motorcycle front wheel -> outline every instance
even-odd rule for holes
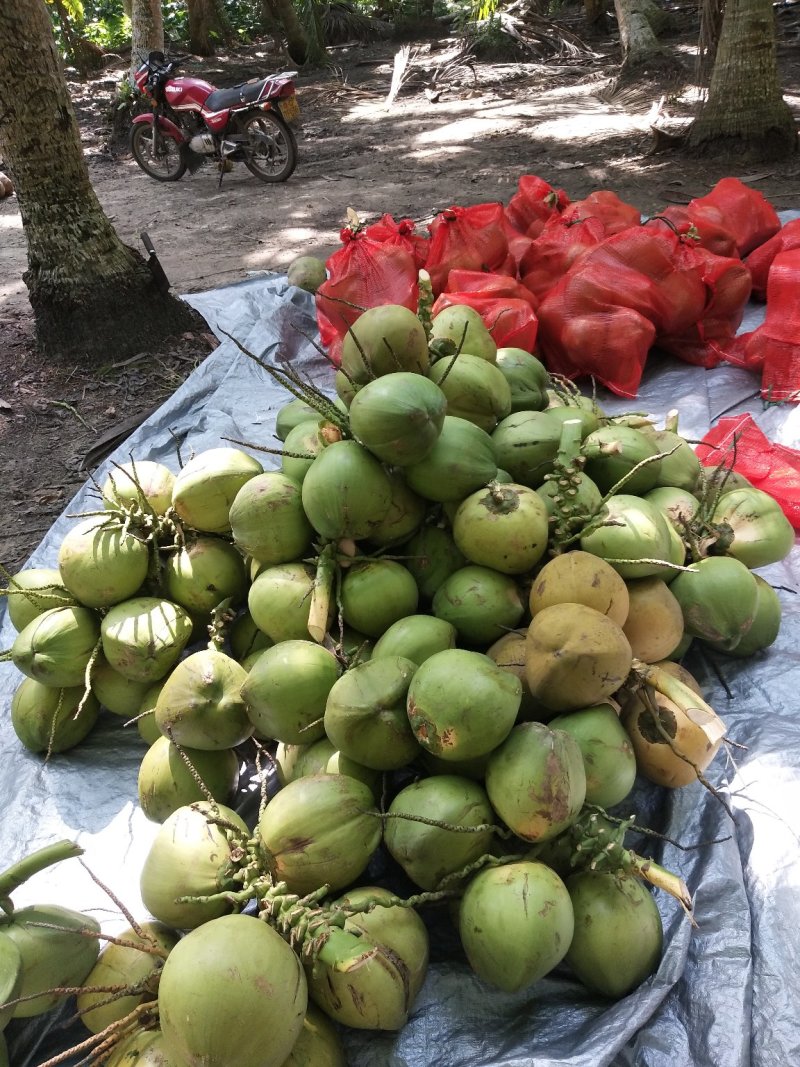
[[[240,124],[241,133],[247,136],[248,140],[242,147],[245,165],[256,177],[265,182],[273,183],[286,181],[294,171],[297,161],[297,148],[294,136],[290,129],[272,113],[267,111],[247,117]]]
[[[179,180],[185,172],[187,165],[179,146],[175,140],[164,132],[156,133],[154,126],[149,123],[138,123],[132,126],[130,137],[130,149],[135,161],[144,172],[157,181],[172,182]]]

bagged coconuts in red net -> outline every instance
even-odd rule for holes
[[[563,212],[564,217],[571,221],[589,218],[595,218],[602,222],[606,236],[612,236],[630,227],[640,225],[641,215],[639,209],[621,200],[616,194],[609,190],[596,190],[582,200],[572,202]]]
[[[606,235],[602,221],[592,217],[580,220],[570,220],[561,215],[555,215],[547,222],[539,235],[532,243],[520,262],[519,273],[521,282],[533,295],[539,303],[579,257],[602,242]]]
[[[744,257],[779,231],[781,225],[775,210],[762,194],[733,177],[722,178],[705,197],[693,199],[686,207],[686,212],[701,231],[704,225],[729,231],[736,246],[736,255]]]
[[[503,206],[499,203],[485,203],[466,207],[453,206],[439,213],[428,226],[431,236],[428,257],[425,266],[430,275],[433,292],[437,295],[444,290],[450,270],[457,268],[515,275],[516,269],[513,258],[509,255],[507,239],[503,227]]]
[[[516,347],[532,353],[535,346],[538,329],[534,297],[512,277],[457,269],[450,272],[447,291],[440,294],[432,308],[433,318],[445,308],[455,304],[468,305],[478,312],[498,347]]]
[[[751,274],[753,287],[752,292],[753,298],[760,301],[765,301],[767,297],[768,276],[773,262],[778,253],[800,248],[800,218],[787,222],[780,231],[748,255],[745,262]]]
[[[388,245],[398,245],[405,248],[412,253],[417,269],[424,267],[427,259],[429,246],[429,238],[416,232],[414,221],[407,218],[395,220],[391,214],[385,213],[379,220],[365,227],[364,236]]]
[[[739,336],[726,357],[729,362],[762,372],[761,394],[764,399],[775,401],[800,401],[800,247],[777,253],[769,270],[765,321],[756,330]]]
[[[730,257],[738,256],[736,241],[732,233],[722,225],[704,217],[694,218],[687,206],[671,205],[649,220],[650,225],[661,225],[675,230],[682,236],[695,236],[698,245],[719,256]]]
[[[563,189],[556,189],[543,179],[535,175],[523,175],[519,178],[517,192],[513,195],[505,209],[505,215],[511,226],[521,233],[533,238],[537,237],[549,219],[558,214],[571,202]]]
[[[332,361],[338,366],[340,359],[341,343],[348,329],[364,310],[383,304],[400,304],[416,312],[419,298],[418,271],[413,252],[403,243],[375,240],[362,232],[346,228],[339,232],[344,245],[329,257],[326,264],[329,276],[316,292],[316,310],[321,342]]]
[[[695,449],[700,461],[707,466],[725,465],[742,474],[757,488],[770,494],[777,502],[795,529],[800,529],[800,451],[770,441],[748,413],[720,419]]]

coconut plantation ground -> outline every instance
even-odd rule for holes
[[[297,171],[284,186],[266,187],[238,165],[221,183],[210,165],[172,185],[155,183],[136,167],[112,125],[114,92],[127,63],[120,57],[91,82],[70,81],[92,181],[103,206],[126,243],[139,247],[139,233],[147,230],[176,292],[189,292],[224,286],[261,270],[282,272],[298,253],[326,255],[336,247],[348,206],[369,222],[385,212],[426,223],[442,208],[511,198],[521,173],[535,173],[575,198],[606,187],[647,214],[706,193],[718,179],[732,173],[760,190],[779,210],[800,206],[800,160],[743,171],[715,159],[685,158],[671,151],[667,135],[654,136],[653,125],[674,133],[692,116],[698,96],[692,73],[697,33],[695,5],[674,9],[675,29],[664,40],[686,63],[685,85],[663,84],[646,73],[640,86],[614,91],[620,46],[614,37],[592,45],[592,51],[575,58],[459,57],[455,39],[434,37],[410,42],[413,61],[393,104],[387,105],[397,41],[332,49],[333,67],[299,74],[297,82],[304,118]],[[15,197],[0,201],[0,531],[0,563],[12,571],[19,568],[98,459],[176,388],[217,342],[202,330],[185,334],[161,352],[144,352],[122,363],[111,351],[99,366],[62,366],[44,361],[34,348],[32,318],[22,277],[26,264],[25,242]],[[291,65],[264,42],[185,67],[222,87]],[[797,51],[798,14],[794,5],[778,6],[779,54],[785,96],[800,122],[800,58]],[[576,9],[570,29],[580,32]]]

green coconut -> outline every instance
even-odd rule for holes
[[[85,980],[83,990],[77,994],[76,1006],[82,1022],[94,1035],[123,1019],[150,995],[146,991],[113,998],[102,987],[120,986],[133,988],[152,978],[157,978],[164,958],[148,950],[157,949],[168,954],[180,939],[178,933],[160,922],[144,921],[136,929],[129,927],[115,934],[121,943],[108,943]],[[101,987],[95,991],[91,987]]]
[[[503,670],[488,657],[479,653],[461,649],[448,649],[431,656],[416,671],[408,691],[407,713],[418,742],[426,751],[449,761],[463,761],[486,755],[505,739],[513,726],[519,709],[522,689],[519,679]]]
[[[751,626],[734,648],[729,653],[737,657],[748,657],[771,646],[777,638],[780,628],[782,616],[781,603],[777,592],[764,578],[756,574],[757,594],[756,607]]]
[[[172,504],[179,518],[193,529],[207,533],[230,533],[229,513],[230,507],[238,492],[247,481],[263,472],[262,464],[239,449],[231,447],[219,447],[202,451],[188,461],[176,477],[173,491]]]
[[[691,564],[688,570],[679,574],[670,584],[669,589],[681,605],[686,633],[711,643],[722,651],[733,651],[751,628],[757,610],[758,588],[755,578],[744,563],[730,556],[710,556]]]
[[[156,721],[163,735],[182,747],[213,751],[232,748],[248,739],[253,731],[241,691],[248,676],[244,668],[231,657],[214,649],[205,649],[190,655],[175,667],[159,693],[155,710]]]
[[[248,596],[248,610],[258,628],[274,643],[292,639],[307,639],[311,594],[313,589],[315,574],[314,569],[307,564],[298,562],[281,564],[262,570],[252,583]]]
[[[175,479],[173,472],[163,464],[150,460],[139,459],[120,464],[114,464],[103,484],[101,492],[105,508],[111,510],[122,508],[127,510],[131,508],[145,514],[164,515],[171,506]]]
[[[233,607],[237,607],[245,597],[248,585],[244,561],[239,552],[228,542],[212,536],[200,535],[192,539],[164,559],[161,572],[162,587],[167,598],[180,605],[195,616],[209,614],[223,601],[230,600]]]
[[[435,653],[455,646],[457,634],[454,626],[445,620],[426,615],[413,614],[400,619],[391,625],[376,642],[372,652],[372,660],[390,657],[401,657],[410,660],[418,666]]]
[[[446,399],[448,415],[459,417],[471,422],[490,434],[499,421],[511,413],[511,389],[503,373],[493,363],[467,352],[462,352],[458,356],[440,359],[430,370],[430,377],[440,388]]]
[[[410,572],[398,561],[380,558],[354,564],[345,571],[341,584],[340,598],[342,615],[345,623],[369,637],[379,637],[395,622],[416,612],[419,596],[416,583]]]
[[[469,884],[460,903],[458,919],[460,938],[471,967],[481,980],[508,992],[515,992],[526,988],[550,972],[564,957],[572,940],[574,924],[573,910],[568,891],[560,877],[546,865],[537,862],[521,861],[480,872]]]
[[[625,579],[646,577],[650,575],[665,576],[672,571],[666,564],[674,555],[671,524],[660,510],[642,498],[625,493],[613,495],[604,505],[601,525],[589,529],[580,537],[580,548],[584,551],[604,559]]]
[[[307,1006],[307,985],[298,956],[274,929],[252,915],[230,915],[214,919],[189,933],[171,951],[161,973],[158,996],[160,1026],[168,1052],[181,1063],[209,1067],[283,1067],[301,1031]]]
[[[433,319],[431,330],[431,340],[449,340],[459,352],[467,353],[492,363],[496,362],[497,346],[478,311],[466,305],[454,304],[441,310]]]
[[[477,647],[487,647],[508,631],[518,626],[525,612],[525,606],[519,588],[512,577],[487,566],[468,565],[451,574],[439,587],[433,599],[433,615],[454,625],[462,643]]]
[[[618,491],[630,494],[642,494],[658,485],[660,475],[661,459],[655,459],[661,451],[651,435],[629,426],[613,423],[599,428],[585,438],[581,450],[586,459],[586,473],[604,493],[608,492],[625,477],[624,485]],[[650,461],[640,467],[638,465],[646,460]]]
[[[565,731],[576,740],[583,756],[586,779],[585,803],[607,808],[613,807],[627,797],[633,787],[636,775],[636,759],[627,733],[621,724],[616,709],[609,704],[600,704],[554,717],[548,724],[551,729]]]
[[[290,1055],[280,1067],[348,1067],[341,1038],[334,1024],[324,1012],[309,1003],[302,1028]]]
[[[417,667],[412,661],[396,656],[370,660],[345,672],[330,689],[324,711],[324,732],[341,753],[360,764],[375,770],[395,770],[407,765],[418,755],[419,749],[406,712],[408,689]]]
[[[142,903],[152,916],[169,926],[178,929],[191,929],[232,910],[234,905],[218,895],[224,892],[240,888],[235,879],[237,867],[235,857],[242,857],[241,845],[249,836],[248,827],[234,810],[223,805],[204,800],[177,809],[164,822],[154,838],[141,870],[140,885]],[[182,900],[183,897],[214,897],[209,900],[202,899]]]
[[[415,313],[402,305],[384,304],[365,310],[349,329],[343,340],[341,358],[341,368],[354,383],[365,384],[373,379],[395,372],[409,372],[425,376],[429,366],[427,339],[423,325]]]
[[[318,257],[311,255],[302,255],[293,259],[287,269],[287,283],[314,294],[321,284],[326,280],[327,274],[325,262]]]
[[[44,684],[60,688],[69,688],[82,684],[91,658],[97,647],[100,634],[100,624],[94,611],[84,607],[62,607],[49,609],[36,617],[16,636],[11,649],[11,658],[14,664],[23,674]]]
[[[291,640],[280,642],[264,652],[252,668],[241,687],[241,694],[250,721],[260,736],[289,744],[309,744],[324,737],[323,717],[327,698],[340,673],[338,661],[327,649],[309,640]]]
[[[472,863],[490,851],[494,836],[495,817],[484,788],[475,781],[450,773],[422,779],[407,786],[398,793],[389,807],[384,832],[385,845],[392,856],[416,885],[427,890],[435,889],[445,877]]]
[[[547,509],[535,491],[521,485],[494,483],[466,498],[459,506],[453,521],[453,537],[459,549],[471,563],[492,568],[504,574],[522,574],[532,569],[539,561],[547,548],[548,532],[548,520]]]
[[[426,525],[402,546],[403,562],[416,581],[420,596],[425,600],[431,600],[442,582],[466,563],[466,559],[457,547],[449,531],[439,526]]]
[[[100,704],[113,714],[129,719],[137,715],[143,699],[150,686],[150,682],[137,682],[126,678],[109,665],[101,653],[91,666],[91,690]]]
[[[545,476],[552,471],[561,440],[562,422],[545,411],[522,410],[509,415],[498,424],[492,434],[492,440],[497,463],[499,467],[509,472],[515,482],[535,489],[543,483]]]
[[[545,841],[554,838],[575,821],[584,803],[586,790],[586,776],[581,748],[571,735],[536,722],[515,725],[504,741],[491,753],[486,770],[485,785],[491,804],[507,826],[519,837],[528,841]]]
[[[209,751],[184,747],[178,748],[165,736],[159,736],[145,754],[139,768],[137,788],[140,807],[147,818],[161,824],[178,808],[210,797],[223,804],[233,798],[239,779],[239,761],[232,749]]]
[[[275,433],[278,439],[285,442],[290,431],[299,424],[313,419],[318,423],[321,417],[319,411],[300,398],[296,398],[281,405],[277,411],[275,423]]]
[[[441,433],[433,447],[421,462],[405,467],[405,477],[413,491],[428,500],[437,502],[460,501],[470,493],[486,485],[495,477],[497,466],[492,439],[485,431],[464,419],[449,415],[445,417]]]
[[[154,597],[139,597],[124,602],[111,608],[103,619],[100,627],[103,653],[110,666],[130,680],[138,682],[155,682],[166,676],[180,658],[192,635],[193,626],[191,618],[185,609],[166,599]]]
[[[720,499],[712,514],[711,523],[725,533],[732,532],[732,539],[725,549],[726,554],[733,557],[752,569],[778,562],[787,556],[795,542],[795,531],[776,500],[767,493],[752,487],[732,491]]]
[[[368,537],[374,528],[380,526],[391,506],[391,484],[381,465],[369,451],[355,441],[343,440],[330,445],[319,453],[306,474],[301,491],[303,508],[312,526],[322,537],[335,540],[346,537],[356,539]]]
[[[390,507],[382,522],[373,529],[369,537],[370,544],[380,547],[388,547],[401,544],[419,530],[425,520],[429,504],[409,488],[401,472],[397,470],[389,470],[388,474],[392,495]]]
[[[303,510],[300,483],[277,471],[268,471],[251,479],[242,486],[231,504],[229,518],[233,539],[241,552],[268,566],[297,560],[307,554],[310,549],[314,532]]]
[[[89,734],[97,720],[100,708],[96,697],[87,693],[82,685],[65,689],[53,687],[26,677],[16,688],[11,700],[10,714],[12,728],[23,746],[31,752],[53,754],[66,751],[78,744]]]
[[[44,612],[55,607],[77,606],[75,598],[64,587],[59,570],[55,568],[27,568],[10,577],[7,588],[0,591],[6,598],[8,618],[19,633],[32,621]]]
[[[407,466],[421,461],[434,445],[440,434],[448,406],[448,398],[435,381],[416,373],[399,372],[385,375],[366,384],[353,399],[350,406],[350,427],[354,437],[379,460],[397,466]]]
[[[526,410],[543,411],[548,405],[547,388],[550,380],[546,367],[534,356],[522,349],[513,347],[499,347],[496,354],[496,364],[506,378],[511,390],[511,413]]]
[[[327,445],[321,431],[324,422],[318,417],[313,419],[308,419],[291,428],[284,442],[284,450],[281,456],[281,472],[300,486],[316,455]]]
[[[346,775],[318,774],[294,779],[270,800],[259,819],[257,831],[263,845],[269,852],[276,881],[285,881],[290,891],[302,896],[326,885],[334,891],[350,884],[363,873],[382,836],[381,824],[371,790],[361,782]]]
[[[78,986],[84,981],[98,958],[100,925],[94,918],[79,911],[57,905],[43,904],[16,909],[10,920],[2,925],[2,936],[13,941],[21,957],[21,979],[17,993],[19,1000],[13,1010],[12,1019],[25,1019],[39,1016],[55,1007],[63,998],[58,988]]]

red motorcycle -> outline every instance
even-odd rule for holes
[[[148,53],[134,76],[135,87],[152,110],[134,116],[130,137],[130,148],[134,159],[144,172],[158,181],[178,181],[188,169],[192,174],[207,158],[216,161],[220,169],[220,180],[232,162],[242,162],[257,177],[266,183],[287,181],[297,163],[297,144],[290,126],[299,122],[300,112],[293,79],[296,72],[285,72],[220,90],[203,79],[173,75],[177,68],[188,56],[165,57],[162,52]]]

